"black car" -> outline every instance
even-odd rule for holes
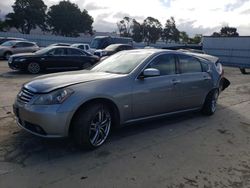
[[[34,53],[19,54],[11,56],[9,59],[8,64],[11,69],[17,70],[28,71],[29,73],[36,74],[44,70],[49,69],[68,69],[70,68],[85,69],[90,67],[99,61],[99,57],[90,54],[77,48],[69,47],[59,47],[55,46],[53,47],[48,47],[40,50]]]
[[[101,50],[96,50],[94,53],[94,55],[96,55],[100,57],[113,55],[114,54],[120,51],[126,50],[130,50],[134,48],[130,45],[126,44],[112,44],[108,46],[105,49]]]
[[[58,46],[71,46],[71,44],[67,43],[54,43],[52,44],[51,44],[47,47]]]

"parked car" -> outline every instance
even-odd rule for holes
[[[15,40],[22,41],[26,41],[26,39],[20,38],[6,37],[0,37],[0,45],[5,42]]]
[[[74,68],[85,69],[90,67],[99,61],[99,57],[92,55],[77,48],[70,47],[54,46],[52,47],[48,47],[40,50],[34,53],[20,54],[14,55],[9,58],[8,64],[11,69],[17,70],[28,71],[29,73],[36,74],[44,70],[49,69],[65,69]]]
[[[126,44],[112,44],[108,46],[103,50],[96,50],[94,53],[94,55],[96,55],[100,57],[113,55],[114,54],[120,51],[126,50],[130,50],[134,48],[130,45]]]
[[[58,46],[71,46],[71,44],[69,43],[54,43],[52,44],[51,44],[47,47]]]
[[[81,43],[75,43],[77,44],[73,44],[70,46],[75,47],[81,49],[91,54],[94,54],[94,50],[90,48],[89,44]]]
[[[118,37],[102,36],[96,36],[91,42],[90,47],[95,50],[99,49],[103,49],[112,44],[128,44],[132,46],[133,46],[133,39],[129,37]]]
[[[190,53],[189,54],[176,51],[153,49],[143,49],[139,50],[122,51],[109,57],[95,66],[90,70],[61,73],[39,77],[25,84],[18,94],[14,106],[14,112],[17,118],[18,125],[29,132],[42,137],[63,137],[71,135],[80,146],[94,148],[101,146],[106,140],[110,132],[111,127],[117,126],[148,119],[170,115],[183,112],[200,110],[207,115],[212,115],[216,110],[216,104],[220,91],[224,90],[230,83],[223,75],[222,67],[218,62],[218,58],[202,54]]]
[[[36,43],[32,42],[24,41],[7,41],[0,45],[0,57],[7,59],[13,54],[23,53],[30,52],[35,52],[40,49],[39,48]]]

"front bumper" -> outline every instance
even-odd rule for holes
[[[13,108],[14,113],[16,116],[18,126],[35,135],[42,137],[55,138],[60,137],[64,137],[68,136],[68,130],[70,122],[71,116],[71,112],[63,112],[65,113],[58,112],[59,106],[60,105],[35,105],[23,104],[17,101],[14,103]]]

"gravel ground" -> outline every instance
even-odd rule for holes
[[[6,61],[0,61],[0,171],[0,187],[67,187],[147,187],[187,188],[191,187],[210,188],[216,187],[221,188],[250,188],[250,74],[242,75],[238,69],[225,67],[225,76],[231,81],[230,87],[220,95],[218,109],[215,115],[208,117],[203,116],[199,113],[191,113],[144,123],[140,123],[113,131],[111,137],[103,147],[93,151],[82,151],[75,147],[69,139],[43,139],[27,133],[16,126],[12,110],[12,104],[16,95],[22,84],[29,80],[34,76],[11,70],[7,67]]]

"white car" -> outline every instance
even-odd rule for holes
[[[83,50],[91,54],[95,54],[94,53],[95,50],[90,48],[89,44],[83,43],[75,43],[77,44],[72,44],[71,47],[75,47]]]

